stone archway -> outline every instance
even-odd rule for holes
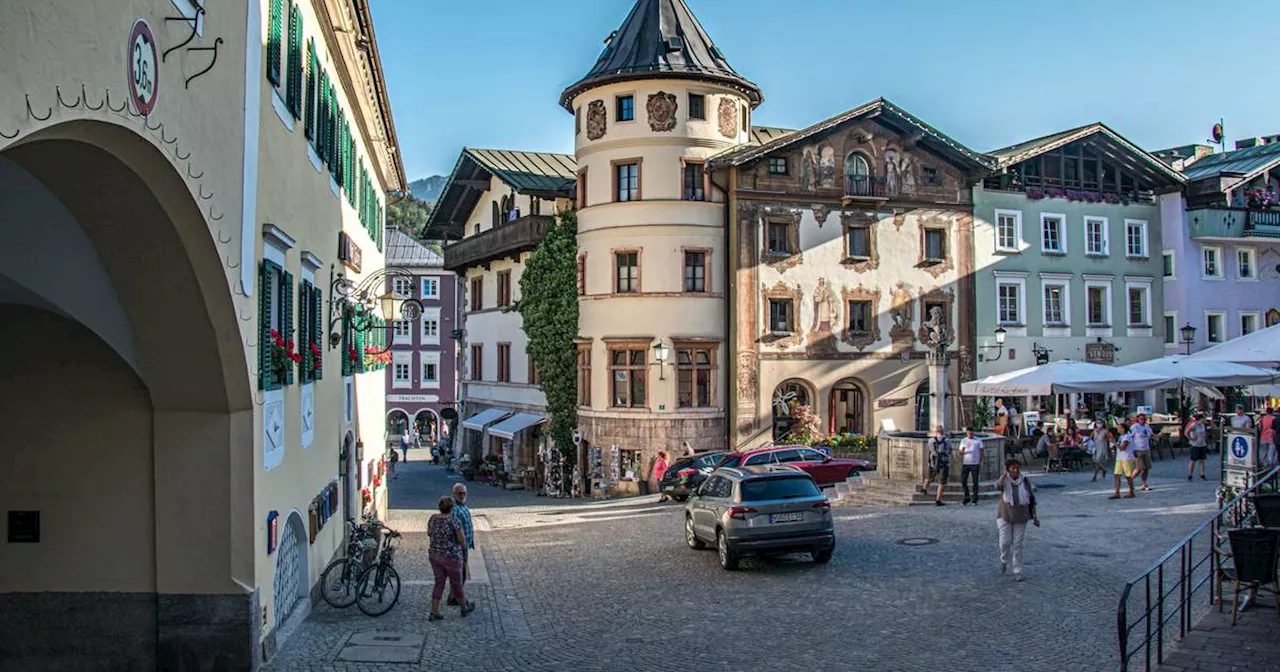
[[[8,468],[0,471],[0,509],[39,512],[40,542],[0,546],[0,600],[0,622],[15,624],[0,643],[0,659],[41,668],[53,662],[69,667],[188,669],[216,659],[231,667],[251,667],[258,633],[253,521],[254,403],[228,270],[201,210],[184,179],[154,144],[128,128],[104,122],[72,121],[33,132],[0,154],[0,331],[0,345],[11,355],[7,374],[0,377],[0,402],[15,440],[2,448]],[[77,647],[68,647],[55,634],[72,627],[78,635]],[[62,409],[71,397],[81,410],[70,417]]]
[[[828,432],[835,434],[854,434],[867,435],[869,430],[868,423],[870,415],[867,405],[868,396],[865,385],[860,380],[851,378],[840,381],[833,386],[828,401]]]
[[[438,415],[431,409],[421,409],[414,415],[414,425],[417,432],[418,436],[425,438],[428,442],[440,440],[439,432],[441,424]]]
[[[807,382],[799,379],[789,379],[779,384],[775,389],[771,400],[772,408],[773,440],[778,441],[783,440],[791,430],[795,423],[794,413],[797,406],[807,406],[811,407],[815,398],[811,385]]]
[[[275,627],[278,629],[296,613],[304,616],[309,609],[307,602],[309,595],[308,539],[301,515],[296,510],[291,512],[285,524],[279,528],[279,540],[276,550],[275,567],[273,576]]]
[[[408,415],[404,410],[396,408],[388,411],[386,421],[386,433],[388,440],[396,441],[397,448],[400,437],[410,428],[410,420]]]

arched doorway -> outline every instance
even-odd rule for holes
[[[829,401],[829,432],[839,434],[867,434],[866,394],[863,384],[855,379],[846,379],[837,383],[832,389]]]
[[[438,441],[440,423],[437,415],[430,409],[422,409],[414,416],[414,424],[415,430],[420,439],[429,442]]]
[[[1280,309],[1272,308],[1266,314],[1266,326],[1269,327],[1280,324]]]
[[[917,386],[914,397],[915,405],[915,431],[931,432],[933,428],[929,427],[930,415],[930,385],[927,378]]]
[[[807,383],[796,379],[782,382],[775,390],[772,398],[773,436],[775,441],[781,440],[788,435],[796,422],[794,415],[798,406],[812,406],[813,396]]]
[[[308,587],[308,546],[305,529],[300,514],[293,510],[285,524],[279,530],[279,540],[277,548],[273,583],[275,612],[275,625],[278,629],[301,607],[305,606],[309,594]]]
[[[38,512],[40,543],[1,545],[0,622],[19,625],[7,632],[6,658],[18,668],[79,667],[74,661],[90,656],[105,669],[158,668],[161,652],[175,660],[205,661],[214,650],[229,667],[247,668],[253,660],[254,598],[256,533],[250,512],[254,488],[254,406],[236,302],[251,310],[255,300],[231,294],[239,273],[229,270],[193,190],[152,140],[113,122],[69,121],[29,133],[0,153],[0,346],[10,353],[0,387],[7,432],[22,439],[6,444],[0,478],[0,509]],[[47,632],[67,628],[87,635],[73,651],[38,649]],[[238,259],[238,244],[225,256]]]
[[[869,163],[866,156],[856,151],[850,151],[844,159],[845,190],[848,195],[857,196],[871,195],[870,174]]]
[[[388,440],[399,440],[400,437],[409,430],[410,424],[409,417],[406,412],[400,409],[392,409],[387,413],[386,431]]]

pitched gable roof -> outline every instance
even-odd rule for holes
[[[481,194],[490,188],[491,179],[496,177],[511,188],[515,193],[548,199],[560,197],[567,198],[573,195],[576,182],[577,163],[573,156],[565,154],[507,150],[464,148],[433,210],[424,233],[427,237],[454,238],[461,237],[468,217],[479,201]]]
[[[398,229],[388,227],[386,236],[385,255],[386,266],[418,267],[443,267],[444,260],[442,255],[422,242],[411,237]]]
[[[1096,140],[1094,148],[1118,162],[1146,175],[1154,181],[1177,185],[1185,182],[1183,176],[1167,164],[1126,139],[1101,122],[1095,122],[995,150],[989,153],[997,162],[999,168],[1004,168],[1075,142],[1092,138]],[[1138,158],[1136,162],[1121,157],[1122,153]]]
[[[769,153],[805,140],[854,120],[869,118],[883,119],[893,125],[921,133],[924,141],[959,164],[966,165],[971,169],[985,172],[995,165],[991,158],[972,150],[927,124],[884,98],[878,98],[865,104],[798,131],[776,137],[759,145],[745,145],[722,152],[711,159],[711,167],[738,166],[762,157]]]
[[[1182,174],[1189,180],[1197,180],[1215,176],[1225,173],[1239,174],[1247,181],[1280,164],[1280,143],[1270,143],[1228,152],[1213,154],[1198,160],[1185,168]]]
[[[728,85],[744,93],[755,107],[764,100],[760,88],[737,73],[729,64],[683,0],[638,0],[619,29],[609,36],[604,50],[591,70],[562,93],[560,104],[572,113],[572,100],[584,91],[609,83],[638,79],[671,78],[710,81]]]

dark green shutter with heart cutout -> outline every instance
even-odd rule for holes
[[[273,389],[272,384],[274,376],[271,359],[272,346],[270,334],[271,328],[271,291],[274,274],[272,268],[272,262],[265,260],[261,264],[258,286],[259,295],[258,372],[259,389],[264,390]]]
[[[300,286],[298,305],[298,334],[297,351],[303,359],[300,375],[301,382],[305,384],[312,381],[307,362],[311,356],[310,346],[311,338],[310,320],[311,296],[311,283],[303,279]]]
[[[281,68],[281,55],[283,24],[283,0],[270,0],[270,5],[267,46],[267,77],[270,83],[276,86],[280,86]]]
[[[286,342],[293,338],[294,332],[292,324],[294,291],[292,274],[286,271],[281,274],[281,298],[282,296],[280,335]],[[294,383],[295,363],[286,359],[285,366],[284,385],[290,385]]]
[[[312,341],[316,344],[321,355],[321,361],[326,350],[326,345],[324,337],[324,323],[322,311],[322,290],[318,287],[313,287],[311,295],[311,300],[312,306],[311,313],[312,321],[311,325],[312,335]],[[319,380],[323,378],[323,365],[315,370],[314,379]]]

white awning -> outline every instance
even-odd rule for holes
[[[463,421],[462,425],[465,429],[469,429],[477,431],[482,431],[489,425],[510,414],[511,412],[505,409],[491,408],[478,413]]]
[[[489,428],[489,435],[509,440],[513,438],[514,434],[523,430],[541,423],[548,419],[543,416],[526,413],[517,413]]]

